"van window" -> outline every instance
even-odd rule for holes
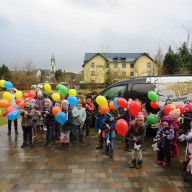
[[[109,89],[102,93],[103,96],[108,100],[112,100],[117,97],[123,97],[127,87],[127,85],[121,85],[123,86],[118,86],[109,88]]]

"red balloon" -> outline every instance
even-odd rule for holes
[[[141,110],[141,105],[138,101],[134,101],[130,103],[129,106],[129,111],[132,115],[136,116]]]
[[[182,115],[184,113],[185,109],[185,107],[184,106],[180,104],[181,105],[178,105],[177,104],[176,109],[180,109],[180,115]]]
[[[151,101],[150,104],[151,107],[155,109],[158,109],[159,107],[159,103],[155,101]]]
[[[120,107],[127,107],[128,105],[128,103],[126,99],[122,98],[118,98],[116,101],[117,105]]]
[[[29,93],[29,97],[34,98],[36,97],[36,92],[34,90],[30,90]]]
[[[164,107],[164,111],[168,116],[170,112],[170,111],[174,110],[173,106],[169,105],[167,105]]]
[[[128,125],[127,121],[123,120],[125,119],[120,119],[116,122],[115,127],[116,130],[120,135],[125,136],[127,134],[128,130]]]
[[[103,115],[104,114],[108,112],[110,112],[110,110],[108,106],[105,105],[100,107],[100,111]]]
[[[29,96],[29,94],[28,93],[24,93],[23,96],[24,98],[28,98]]]
[[[17,109],[13,108],[7,108],[4,114],[2,115],[4,116],[8,115],[9,112],[14,111],[19,111]]]
[[[22,98],[16,98],[15,103],[16,101],[16,103],[18,106],[20,102],[24,101],[24,99]]]

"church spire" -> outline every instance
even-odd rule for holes
[[[54,53],[52,53],[51,62],[51,71],[53,74],[56,70],[55,58]]]

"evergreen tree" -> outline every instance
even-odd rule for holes
[[[11,73],[8,67],[3,64],[0,68],[0,79],[2,79],[10,81],[12,77],[11,74]]]
[[[111,71],[110,68],[109,68],[105,75],[105,83],[104,81],[105,87],[106,87],[112,84],[113,82],[113,76]]]
[[[60,81],[61,78],[63,74],[62,75],[62,71],[63,70],[60,69],[56,70],[55,75],[56,81]]]

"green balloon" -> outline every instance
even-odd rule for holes
[[[153,91],[149,91],[148,94],[148,98],[152,101],[157,101],[157,94]]]
[[[62,85],[59,91],[64,95],[67,95],[68,93],[68,88],[67,87]]]
[[[60,90],[62,86],[61,84],[58,84],[56,87],[57,90]]]
[[[147,117],[147,121],[152,124],[155,124],[157,121],[155,116],[153,115],[148,115]]]

